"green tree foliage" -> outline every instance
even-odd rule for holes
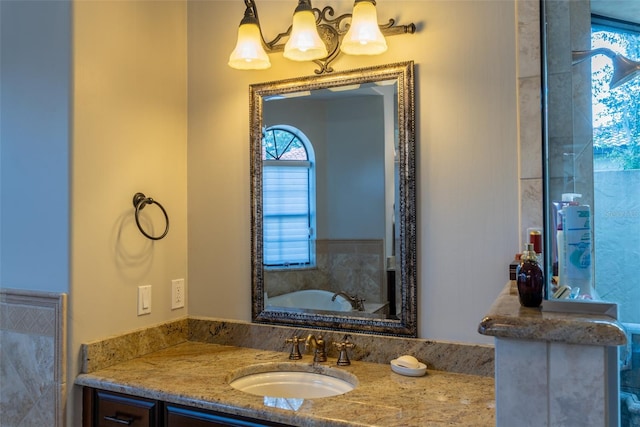
[[[613,72],[612,62],[609,58],[600,55],[593,58],[593,108],[594,148],[604,152],[618,163],[622,169],[640,169],[640,78],[636,78],[614,89],[608,88]],[[640,34],[628,32],[615,31],[610,29],[594,29],[592,40],[592,48],[605,47],[635,61],[640,60]]]

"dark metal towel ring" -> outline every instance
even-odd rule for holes
[[[169,228],[169,219],[166,211],[162,205],[158,202],[150,197],[147,197],[142,193],[139,192],[134,195],[133,200],[133,204],[135,208],[135,217],[136,223],[139,229],[144,236],[152,240],[159,240],[165,237],[168,232]],[[142,209],[149,204],[156,204],[162,211],[164,215],[166,222],[166,227],[164,231],[161,235],[156,237],[148,234],[144,231],[139,221],[139,214]]]

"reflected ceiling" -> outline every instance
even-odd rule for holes
[[[640,23],[640,0],[591,0],[591,9],[592,13],[629,22]]]

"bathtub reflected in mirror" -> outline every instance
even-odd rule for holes
[[[355,311],[369,314],[384,313],[388,308],[388,303],[368,303],[362,300],[358,301],[354,301],[347,295],[331,292],[324,290],[300,290],[275,296],[270,298],[266,292],[264,298],[266,310],[278,310],[291,311],[310,310],[330,312],[351,312]]]
[[[334,293],[322,290],[301,290],[283,294],[270,298],[265,293],[265,305],[267,310],[273,310],[277,308],[285,310],[297,309],[310,310],[317,310],[339,312],[351,312],[353,308],[350,302],[342,296],[333,294]]]

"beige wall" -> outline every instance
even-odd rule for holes
[[[79,1],[74,3],[73,38],[73,66],[74,80],[73,103],[72,234],[70,308],[70,376],[78,374],[79,344],[185,316],[187,309],[170,310],[171,279],[186,278],[187,264],[186,109],[186,4],[182,2],[114,2]],[[153,242],[139,232],[134,221],[132,198],[139,191],[159,201],[168,212],[171,227],[165,239]],[[164,229],[164,222],[156,205],[145,208],[141,217],[148,232],[158,236]],[[137,316],[137,289],[139,285],[152,285],[152,310],[150,315]],[[80,425],[77,418],[71,425]]]
[[[416,22],[418,34],[388,37],[389,51],[381,56],[364,58],[342,57],[333,64],[336,70],[409,60],[416,62],[417,169],[418,177],[419,336],[424,338],[471,342],[491,342],[476,333],[477,325],[507,280],[508,262],[519,249],[516,69],[516,15],[514,1],[379,1],[378,10],[380,22],[392,17],[400,23]],[[250,253],[248,84],[313,74],[314,66],[290,62],[278,54],[271,55],[272,68],[266,71],[237,71],[226,65],[244,9],[242,2],[235,1],[189,2],[188,22],[189,56],[189,171],[189,314],[250,321]],[[289,1],[271,1],[258,3],[260,17],[267,39],[286,29],[293,11]],[[329,1],[340,14],[351,10],[352,1]]]
[[[73,340],[86,341],[184,316],[186,310],[170,311],[170,280],[186,276],[186,23],[184,2],[88,2],[75,3],[74,34],[74,91],[72,216],[73,220],[72,259]],[[166,208],[170,221],[170,231],[164,239],[153,242],[140,233],[134,221],[132,198],[138,190],[156,199]],[[138,285],[152,285],[152,313],[138,318],[136,310]],[[150,205],[142,212],[153,224],[145,224],[156,236],[164,230],[164,223],[156,206]]]

